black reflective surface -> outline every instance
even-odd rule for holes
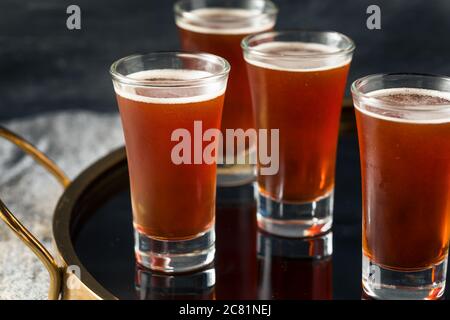
[[[156,273],[137,266],[134,258],[131,207],[128,187],[119,192],[112,193],[110,199],[92,211],[77,229],[76,236],[73,240],[76,252],[83,265],[100,284],[120,299],[331,299],[361,299],[361,215],[359,163],[357,141],[354,131],[340,137],[337,167],[335,198],[334,224],[331,233],[316,239],[285,239],[271,236],[257,230],[256,223],[256,205],[253,199],[253,187],[249,185],[237,188],[219,188],[217,193],[216,230],[216,247],[217,251],[215,263],[204,270],[193,273],[173,276]],[[129,179],[125,173],[118,184]],[[332,255],[329,245],[332,241]]]

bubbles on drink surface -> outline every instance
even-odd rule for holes
[[[334,55],[342,50],[333,46],[319,43],[297,42],[290,42],[276,41],[258,44],[245,53],[245,58],[248,63],[264,68],[286,71],[297,72],[319,71],[332,69],[340,67],[350,63],[351,57],[344,54],[340,55]],[[279,59],[273,59],[273,56],[279,56]]]
[[[270,29],[274,26],[275,20],[271,19],[260,10],[256,9],[222,8],[199,8],[189,12],[190,20],[182,17],[177,17],[176,22],[177,26],[183,29],[188,30],[193,32],[213,34],[242,34],[242,35],[261,32]]]
[[[429,106],[446,104],[450,105],[450,95],[447,95],[447,97],[443,96],[441,92],[432,90],[404,88],[405,89],[388,89],[377,91],[372,95],[385,102],[396,104],[400,106]]]
[[[155,81],[162,82],[166,81],[171,84],[175,81],[193,80],[198,79],[204,78],[213,75],[207,71],[195,70],[171,69],[155,69],[153,70],[148,70],[136,72],[131,74],[127,75],[127,77],[132,79],[146,81]]]
[[[183,81],[192,81],[205,79],[214,75],[206,71],[184,69],[153,69],[134,73],[127,75],[127,78],[134,80],[142,81],[142,86],[129,86],[122,84],[115,84],[115,89],[117,94],[125,98],[132,100],[146,103],[161,104],[182,104],[199,102],[213,99],[223,94],[225,89],[224,82],[220,80],[214,81],[207,84],[198,84],[190,88],[188,83],[185,88],[178,88],[175,91],[173,87],[178,85],[183,86]]]
[[[389,89],[376,90],[366,94],[370,98],[376,98],[376,100],[365,102],[361,102],[360,105],[355,105],[356,108],[362,112],[371,116],[386,120],[401,122],[420,123],[445,123],[450,122],[450,92],[434,90],[414,88],[391,88]]]
[[[301,56],[315,54],[323,54],[332,53],[340,50],[338,48],[318,43],[292,42],[281,42],[277,42],[263,43],[257,46],[255,49],[263,53],[284,55]]]

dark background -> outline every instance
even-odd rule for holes
[[[159,50],[172,50],[180,48],[172,10],[173,0],[80,0],[76,1],[56,0],[0,0],[0,121],[21,117],[27,117],[59,110],[89,110],[101,112],[116,112],[116,104],[108,69],[113,61],[129,54]],[[386,72],[424,72],[450,75],[450,43],[449,39],[450,23],[450,0],[393,0],[389,1],[351,0],[275,0],[280,10],[277,29],[296,28],[335,30],[347,34],[356,42],[356,49],[350,73],[349,83],[357,78],[371,73]],[[352,134],[341,137],[337,162],[333,267],[333,283],[335,298],[345,298],[359,299],[361,295],[361,216],[359,162],[356,136]],[[80,5],[82,12],[82,30],[69,31],[66,27],[66,7],[71,4]],[[367,30],[366,25],[366,9],[371,3],[381,6],[382,30]],[[130,278],[132,282],[133,272],[131,268]]]
[[[54,110],[87,109],[102,112],[117,112],[108,69],[113,61],[130,53],[177,49],[179,45],[172,9],[173,0],[79,0],[75,1],[55,0],[0,0],[0,120],[33,115]],[[448,39],[450,28],[450,0],[402,0],[388,1],[344,0],[275,0],[280,9],[277,28],[332,29],[346,34],[354,40],[357,46],[352,66],[349,82],[359,77],[370,73],[399,71],[450,74],[450,43]],[[71,4],[80,5],[82,13],[82,29],[71,31],[66,28],[66,7]],[[366,25],[366,9],[371,3],[381,6],[382,30],[367,30]]]

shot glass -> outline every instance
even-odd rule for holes
[[[215,245],[214,221],[215,213],[217,140],[211,132],[220,131],[222,109],[228,74],[230,67],[227,61],[214,55],[198,53],[161,52],[142,55],[134,55],[116,61],[110,68],[124,132],[129,172],[135,236],[135,250],[137,262],[148,268],[165,272],[183,272],[199,268],[210,263],[214,259]]]
[[[365,77],[354,82],[352,88],[358,131],[362,179],[363,218],[362,235],[362,282],[364,291],[373,298],[388,299],[435,299],[444,294],[450,229],[450,78],[430,75],[410,74],[380,74]]]
[[[227,130],[241,130],[245,133],[250,129],[254,129],[254,118],[246,67],[240,46],[241,40],[246,36],[253,33],[271,30],[275,24],[278,10],[272,2],[267,0],[208,0],[204,1],[188,0],[180,0],[174,5],[175,17],[183,50],[208,52],[225,58],[232,65],[225,100],[221,127],[224,137]],[[236,186],[255,181],[255,164],[252,155],[257,147],[247,135],[242,139],[230,135],[230,139],[224,139],[223,144],[225,151],[219,160],[218,169],[218,186]]]
[[[267,146],[259,138],[257,173],[258,226],[264,230],[280,236],[293,237],[313,236],[325,232],[331,228],[332,220],[335,163],[341,108],[347,77],[354,48],[352,40],[337,32],[293,31],[268,32],[246,37],[242,42],[242,46],[247,66],[254,110],[256,117],[256,126],[259,135],[265,130],[271,131]],[[278,139],[272,139],[273,130],[278,130]],[[266,163],[267,154],[271,155],[272,161]]]

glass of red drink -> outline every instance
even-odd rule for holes
[[[225,88],[230,67],[226,60],[210,54],[197,54],[170,52],[162,52],[143,55],[134,55],[119,60],[111,66],[111,73],[116,94],[125,138],[129,171],[135,235],[135,250],[138,263],[152,269],[167,272],[178,272],[196,269],[213,261],[215,251],[214,242],[216,171],[216,163],[203,158],[203,149],[219,141],[205,141],[202,133],[212,129],[220,132],[220,127]],[[182,141],[187,143],[187,147],[181,151],[177,148]]]
[[[352,89],[357,121],[362,176],[363,226],[362,230],[363,244],[362,280],[364,291],[371,297],[385,299],[437,299],[444,293],[450,230],[450,78],[430,75],[410,74],[382,74],[368,76],[353,82]]]
[[[174,5],[175,21],[179,31],[182,50],[208,52],[225,58],[230,63],[232,68],[228,82],[221,125],[224,137],[227,129],[231,130],[242,129],[246,134],[248,129],[254,129],[254,118],[248,81],[247,72],[240,45],[242,39],[249,34],[271,30],[275,24],[277,12],[277,8],[271,1],[265,0],[207,0],[203,1],[189,0],[180,0]],[[234,144],[229,143],[224,138],[224,154],[218,166],[218,184],[222,186],[235,186],[254,181],[255,173],[252,155],[255,151],[256,147],[249,138],[246,138],[243,148],[237,148],[238,138],[234,138]]]
[[[341,108],[347,77],[354,48],[352,40],[338,32],[321,32],[294,30],[288,31],[262,33],[244,38],[242,45],[247,66],[257,129],[279,130],[278,150],[279,154],[279,170],[274,174],[264,174],[263,169],[266,165],[262,162],[258,151],[257,179],[258,189],[258,225],[267,232],[282,236],[293,237],[313,236],[325,232],[331,228],[332,220],[335,163]]]

